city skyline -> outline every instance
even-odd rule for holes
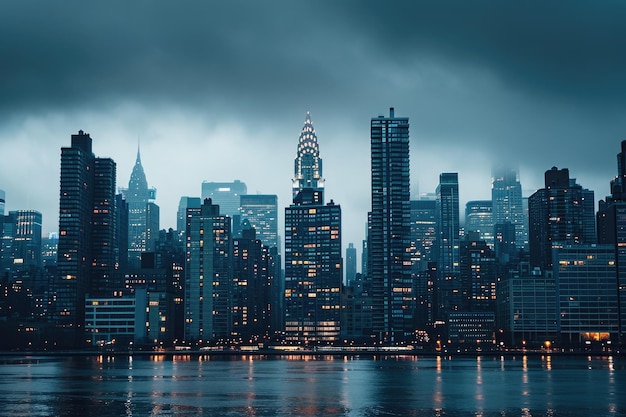
[[[569,3],[566,11],[556,5],[544,5],[540,8],[491,4],[487,13],[478,6],[451,2],[458,13],[450,13],[446,5],[402,2],[390,9],[324,3],[304,5],[277,2],[273,7],[248,4],[255,21],[236,13],[237,4],[176,6],[154,1],[148,15],[141,6],[129,5],[120,15],[108,7],[68,2],[62,6],[39,3],[40,13],[33,17],[29,7],[9,0],[0,6],[0,51],[10,63],[0,80],[0,153],[5,157],[0,167],[0,188],[6,192],[6,211],[35,209],[43,214],[43,233],[58,231],[59,151],[69,136],[82,129],[93,137],[94,153],[117,162],[117,185],[125,184],[133,169],[137,139],[142,141],[142,162],[151,186],[160,190],[156,202],[161,208],[161,228],[175,227],[177,206],[181,196],[199,196],[202,181],[244,181],[250,194],[278,194],[280,209],[290,205],[294,146],[307,111],[311,113],[324,163],[325,197],[342,206],[344,247],[351,241],[360,249],[370,204],[369,121],[392,106],[411,121],[411,198],[419,192],[434,192],[441,172],[458,172],[460,203],[491,197],[491,165],[504,159],[519,168],[524,197],[542,187],[543,173],[552,167],[567,168],[579,184],[595,192],[595,203],[610,193],[608,181],[614,177],[614,151],[626,131],[621,98],[626,87],[618,69],[623,67],[625,7],[621,5]],[[299,27],[302,14],[326,25]],[[26,15],[36,30],[23,31]],[[205,24],[208,15],[215,24]]]

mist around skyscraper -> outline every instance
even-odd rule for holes
[[[459,197],[464,182],[457,172],[439,172],[439,185],[425,197],[410,195],[411,130],[420,129],[390,108],[388,114],[370,118],[370,203],[363,242],[343,244],[341,196],[326,195],[341,178],[324,178],[322,160],[328,135],[318,135],[308,111],[298,137],[295,125],[293,176],[261,193],[249,193],[245,181],[211,177],[198,184],[198,195],[181,196],[174,226],[163,230],[155,187],[149,187],[139,148],[127,187],[119,187],[115,160],[94,155],[92,135],[80,130],[60,152],[58,232],[43,237],[41,212],[30,208],[5,211],[11,196],[0,189],[0,327],[7,337],[0,341],[0,348],[43,350],[74,349],[144,350],[181,349],[358,348],[383,347],[452,352],[515,349],[613,350],[624,344],[626,328],[626,185],[626,140],[617,150],[617,177],[607,180],[611,193],[595,206],[594,193],[572,176],[577,168],[546,167],[543,187],[524,198],[519,171],[514,167],[494,166],[491,181],[491,200],[470,199],[462,209]],[[291,203],[280,209],[278,195],[291,191]]]

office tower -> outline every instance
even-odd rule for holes
[[[285,326],[285,336],[288,343],[307,344],[333,344],[340,340],[341,302],[340,298],[343,275],[342,270],[341,227],[341,208],[332,201],[326,205],[323,204],[322,190],[310,188],[306,188],[299,192],[291,205],[285,209],[285,290],[284,294]]]
[[[461,309],[471,311],[489,311],[495,313],[496,289],[496,282],[497,278],[495,253],[487,243],[481,238],[480,233],[472,231],[467,234],[461,245],[460,252],[460,277],[462,292],[468,303]]]
[[[273,335],[275,329],[272,324],[272,315],[281,314],[278,306],[273,303],[276,299],[273,295],[277,283],[273,271],[270,267],[270,249],[257,238],[255,230],[245,219],[242,228],[242,237],[233,239],[233,290],[231,299],[232,311],[232,326],[231,337],[245,344],[262,342]]]
[[[459,190],[457,173],[441,173],[440,182],[436,190],[437,197],[436,202],[436,210],[438,230],[438,257],[437,261],[438,279],[436,287],[437,296],[436,319],[445,320],[447,313],[461,309],[463,302],[461,284],[459,280],[460,265],[459,250],[460,246],[459,229]]]
[[[192,197],[184,196],[180,198],[177,214],[177,232],[179,233],[186,231],[187,211],[188,208],[200,208],[202,202],[199,197]]]
[[[309,112],[307,112],[304,125],[299,137],[297,153],[294,163],[294,177],[292,181],[292,198],[295,198],[300,191],[307,188],[316,190],[323,191],[324,187],[324,180],[322,176],[322,160],[319,155],[319,147],[315,130],[312,123]]]
[[[494,226],[499,224],[510,223],[514,225],[515,229],[515,239],[514,243],[517,248],[527,248],[528,234],[526,223],[527,216],[524,215],[522,191],[521,185],[516,170],[508,168],[500,167],[492,169],[492,193],[493,215],[493,222]]]
[[[465,215],[465,233],[472,232],[478,232],[480,236],[480,240],[484,240],[489,246],[493,248],[494,242],[494,228],[492,206],[492,200],[475,200],[466,202]]]
[[[569,345],[585,347],[588,343],[612,341],[616,343],[619,328],[618,311],[618,294],[615,290],[617,286],[615,259],[615,249],[613,245],[582,244],[553,246],[554,265],[553,272],[557,287],[558,303],[558,326],[561,337],[561,342]]]
[[[228,216],[232,218],[240,215],[239,206],[240,208],[240,197],[247,194],[247,185],[239,180],[235,180],[234,182],[214,182],[202,181],[201,197],[202,201],[210,198],[212,202],[220,207],[220,213],[225,216]]]
[[[345,284],[349,285],[351,281],[355,278],[356,274],[357,266],[357,252],[355,247],[353,243],[349,243],[346,250],[345,273]]]
[[[436,244],[437,240],[436,204],[436,200],[411,200],[410,204],[411,220],[411,261],[413,273],[417,273],[428,270],[428,263],[437,260],[437,248]]]
[[[137,154],[136,161],[132,171],[127,189],[121,189],[129,208],[128,221],[129,219],[128,246],[128,254],[129,264],[134,267],[139,267],[141,258],[141,253],[149,250],[149,243],[147,238],[148,228],[148,204],[152,202],[156,196],[156,189],[149,188],[141,161],[139,148]],[[154,218],[155,212],[153,207],[151,221],[157,225],[156,229],[158,232],[158,214]]]
[[[250,194],[252,195],[241,195],[240,200],[241,219],[243,223],[246,219],[256,231],[257,238],[266,246],[279,248],[278,231],[278,199],[277,195]]]
[[[60,341],[72,345],[80,344],[84,341],[85,297],[87,293],[105,288],[113,266],[111,257],[115,243],[113,238],[116,224],[115,213],[115,163],[110,159],[96,158],[92,151],[92,138],[81,130],[71,137],[71,146],[61,148],[59,236],[57,265],[58,275],[55,281],[56,303],[54,318],[59,326],[68,330],[70,334],[59,334]]]
[[[200,208],[191,208],[187,209],[185,287],[185,339],[189,342],[198,343],[211,340],[226,339],[230,337],[230,315],[231,311],[229,301],[231,293],[232,275],[230,259],[232,249],[231,232],[231,221],[229,217],[220,214],[220,207],[212,203],[211,199],[205,199]]]
[[[529,221],[530,225],[529,236],[531,266],[540,268],[545,271],[550,271],[552,267],[552,247],[556,244],[587,244],[596,242],[594,203],[594,192],[584,189],[569,177],[569,170],[565,168],[560,170],[554,167],[545,172],[545,188],[538,190],[529,197]]]
[[[507,346],[513,346],[535,348],[542,346],[546,340],[554,340],[557,336],[557,305],[557,291],[554,277],[543,274],[538,270],[531,270],[528,264],[520,263],[517,268],[510,270],[497,284],[497,327],[502,330],[501,341]]]
[[[391,107],[389,117],[380,116],[371,120],[371,184],[372,208],[369,214],[368,247],[368,272],[372,287],[372,318],[373,332],[381,342],[392,344],[403,341],[412,336],[415,305],[412,290],[410,255],[410,196],[409,123],[408,118],[396,117]]]
[[[116,212],[115,208],[116,194],[116,164],[111,158],[95,158],[94,165],[93,208],[91,219],[92,258],[91,267],[91,276],[88,291],[89,296],[94,297],[110,296],[113,292],[121,287],[121,281],[115,273],[116,265]]]
[[[16,211],[10,211],[4,218],[4,232],[3,236],[4,250],[2,254],[4,267],[12,270],[16,268],[22,269],[30,267],[42,268],[42,214],[34,210],[18,210]]]
[[[600,200],[597,216],[598,236],[598,243],[603,244],[611,244],[615,252],[619,312],[618,316],[619,320],[619,339],[621,344],[626,343],[626,141],[621,141],[621,151],[617,156],[618,175],[610,182],[611,195],[606,197],[604,201]]]

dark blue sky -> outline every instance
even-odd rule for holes
[[[118,185],[127,186],[139,139],[148,183],[158,189],[157,202],[161,207],[161,227],[175,226],[175,210],[181,195],[199,196],[201,181],[246,181],[249,192],[279,194],[281,207],[288,205],[298,136],[307,111],[311,112],[324,162],[327,196],[343,206],[345,243],[363,240],[369,206],[369,120],[395,106],[397,115],[411,118],[412,192],[434,192],[440,172],[459,172],[462,200],[490,198],[490,165],[504,161],[518,166],[526,196],[542,185],[543,172],[553,166],[567,167],[578,182],[596,192],[596,200],[607,194],[609,181],[615,174],[619,142],[626,137],[626,4],[620,1],[585,2],[411,1],[385,2],[355,1],[291,1],[249,2],[163,1],[58,2],[4,0],[0,7],[0,187],[7,193],[7,210],[31,208],[44,212],[44,231],[56,231],[58,219],[58,179],[60,147],[69,145],[71,134],[81,129],[92,134],[96,155],[111,157],[118,163]]]

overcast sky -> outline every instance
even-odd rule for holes
[[[0,4],[0,186],[6,193],[6,210],[35,209],[44,213],[44,233],[58,230],[60,147],[70,146],[70,135],[81,129],[92,135],[95,155],[117,161],[117,185],[127,187],[139,140],[144,169],[150,186],[157,188],[157,203],[161,208],[161,228],[175,227],[177,206],[181,195],[199,196],[202,181],[244,181],[250,193],[279,194],[280,218],[290,201],[296,143],[308,110],[317,132],[326,183],[326,198],[342,205],[345,248],[350,241],[360,248],[370,203],[369,120],[395,106],[396,115],[410,117],[412,194],[434,192],[441,172],[458,172],[462,209],[467,200],[490,198],[491,164],[504,161],[518,167],[525,196],[542,186],[544,171],[554,166],[570,168],[570,175],[603,199],[616,172],[616,154],[626,134],[626,4],[622,1],[539,1],[535,2],[467,1],[147,1],[43,1],[3,0]]]

